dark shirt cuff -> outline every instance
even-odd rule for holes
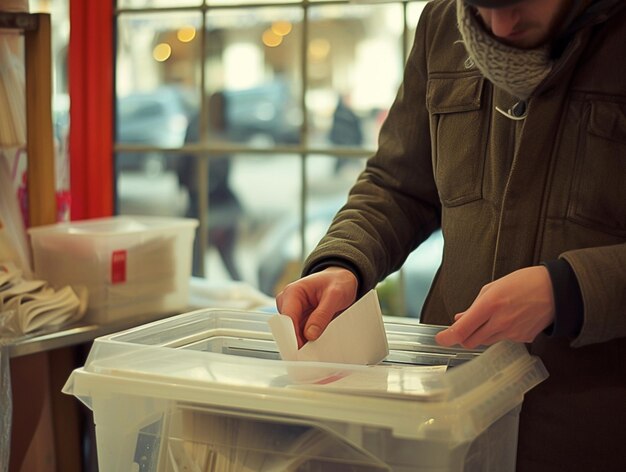
[[[332,258],[323,260],[311,267],[307,272],[301,275],[304,276],[319,272],[327,268],[332,267],[340,267],[348,270],[356,276],[358,285],[357,290],[357,299],[361,298],[364,294],[362,288],[362,278],[359,271],[355,265],[344,259],[340,258]]]
[[[584,316],[584,307],[580,287],[574,271],[568,262],[563,259],[544,261],[542,264],[548,270],[552,283],[555,306],[555,319],[553,324],[545,330],[546,334],[556,337],[565,337],[574,338],[579,334],[582,327]]]

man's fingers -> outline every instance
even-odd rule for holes
[[[488,322],[479,329],[469,337],[461,345],[466,348],[473,349],[479,346],[487,346],[495,343],[503,339],[504,337],[502,332],[493,332]]]
[[[481,345],[488,346],[492,345],[496,343],[505,339],[506,339],[506,336],[504,332],[498,332],[498,333],[484,339],[481,343]]]
[[[302,347],[306,342],[303,331],[304,329],[304,323],[311,308],[304,307],[301,298],[297,296],[290,296],[284,297],[284,291],[276,295],[276,303],[279,313],[290,317],[293,323],[298,343],[298,348]]]
[[[345,307],[342,302],[338,304],[338,300],[336,296],[333,296],[333,292],[323,296],[318,305],[311,313],[306,323],[304,330],[304,335],[307,340],[316,340],[322,333],[335,316],[338,313],[349,306],[349,302]]]
[[[459,345],[466,348],[474,348],[479,345],[489,345],[501,339],[496,339],[498,335],[489,332],[487,325],[488,323],[478,326],[474,331],[470,332],[462,326],[460,330],[457,322],[435,336],[436,343],[446,347],[450,347],[455,345]]]
[[[455,331],[454,326],[452,326],[436,334],[435,339],[438,344],[442,346],[449,347],[460,344],[461,341],[457,332]]]
[[[304,328],[304,335],[306,339],[311,340],[317,339],[336,315],[340,313],[354,303],[356,296],[355,290],[347,291],[342,287],[336,285],[329,287],[319,294],[320,298],[317,306],[313,308]]]
[[[358,282],[355,275],[346,269],[335,267],[331,267],[290,284],[276,296],[276,303],[279,312],[292,318],[298,337],[299,346],[303,345],[307,340],[313,340],[318,338],[336,314],[340,313],[355,301]]]
[[[489,317],[488,313],[480,305],[477,299],[467,311],[455,315],[455,322],[447,329],[437,334],[435,338],[437,342],[441,345],[448,347],[455,345],[465,345],[464,343],[478,330],[488,321]]]
[[[276,297],[276,303],[279,313],[289,316],[295,317],[299,317],[303,311],[303,307],[301,301],[296,297],[288,297],[283,303],[283,299]]]
[[[276,305],[279,313],[288,315],[292,314],[294,315],[298,315],[302,312],[303,308],[302,303],[302,299],[307,299],[301,296],[301,294],[297,293],[293,293],[294,291],[288,288],[280,292],[276,297]],[[289,294],[285,293],[289,290]]]

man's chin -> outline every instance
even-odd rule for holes
[[[528,49],[533,49],[542,46],[547,41],[546,38],[542,36],[540,37],[529,32],[525,32],[521,33],[515,34],[505,37],[494,37],[499,41],[509,46],[514,48],[527,50]]]

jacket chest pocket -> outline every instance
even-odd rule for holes
[[[596,101],[591,103],[587,116],[586,129],[581,133],[575,164],[573,185],[567,215],[570,220],[585,226],[619,236],[626,236],[626,104]]]
[[[435,179],[442,204],[449,207],[465,204],[482,198],[482,184],[488,128],[481,112],[481,99],[484,79],[478,75],[469,77],[441,78],[430,78],[427,87],[427,105],[430,116],[430,128]]]

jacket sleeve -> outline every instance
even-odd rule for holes
[[[357,269],[361,277],[359,291],[363,293],[372,288],[387,275],[400,268],[408,254],[440,226],[441,208],[433,176],[428,112],[426,106],[427,69],[425,56],[429,6],[427,5],[420,18],[413,46],[405,69],[403,82],[379,135],[378,150],[368,161],[366,167],[349,193],[348,201],[335,217],[327,233],[305,262],[303,273],[307,274],[328,259],[342,259]]]
[[[543,331],[550,336],[576,338],[580,332],[583,318],[583,308],[582,297],[579,284],[574,272],[569,263],[563,258],[545,261],[541,264],[548,270],[552,284],[555,307],[555,318],[553,324]]]
[[[581,331],[571,344],[574,348],[590,344],[608,341],[615,338],[626,337],[626,244],[581,249],[569,251],[561,255],[571,266],[575,273],[580,287],[583,302],[584,318]]]

